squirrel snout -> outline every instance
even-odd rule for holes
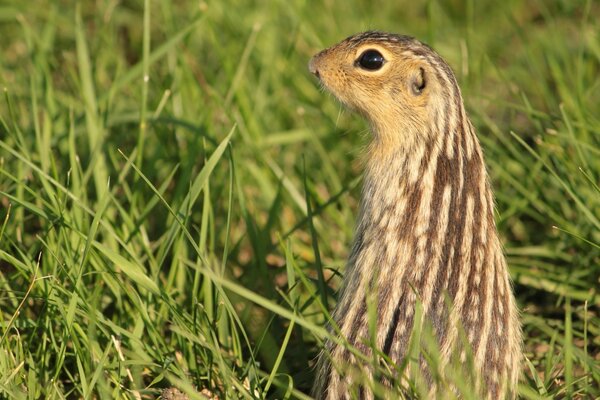
[[[318,78],[320,78],[319,71],[316,64],[316,56],[312,58],[311,59],[308,65],[308,70]]]

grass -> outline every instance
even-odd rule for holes
[[[0,7],[0,84],[3,89],[0,111],[0,398],[153,398],[172,385],[194,398],[306,398],[315,372],[310,368],[326,334],[327,313],[333,306],[351,239],[360,187],[360,151],[368,139],[364,123],[320,91],[305,67],[311,54],[357,31],[374,28],[412,34],[434,46],[454,67],[483,146],[497,201],[497,219],[522,313],[526,357],[519,393],[523,399],[600,397],[600,117],[600,5],[593,0],[509,1],[344,2],[284,1],[103,1],[89,2],[5,0]]]

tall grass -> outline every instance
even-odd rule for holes
[[[600,397],[600,77],[600,5],[594,1],[439,1],[415,2],[215,1],[168,1],[146,0],[79,2],[5,0],[0,6],[0,205],[0,396],[12,398],[154,398],[165,388],[175,386],[192,398],[306,398],[314,376],[312,366],[323,341],[350,243],[360,187],[360,154],[368,138],[365,125],[320,91],[305,69],[310,55],[352,33],[371,28],[412,34],[434,46],[455,69],[485,153],[497,200],[497,219],[507,254],[524,325],[526,361],[519,395],[524,399]],[[416,379],[413,388],[419,394],[423,385]]]

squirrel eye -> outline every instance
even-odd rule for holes
[[[386,61],[381,53],[376,50],[370,49],[363,52],[357,60],[356,63],[361,67],[367,70],[374,71],[380,69]]]

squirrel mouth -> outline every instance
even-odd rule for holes
[[[320,80],[321,79],[319,71],[317,65],[317,58],[318,54],[311,58],[311,59],[309,62],[308,67],[309,71],[314,75]]]

